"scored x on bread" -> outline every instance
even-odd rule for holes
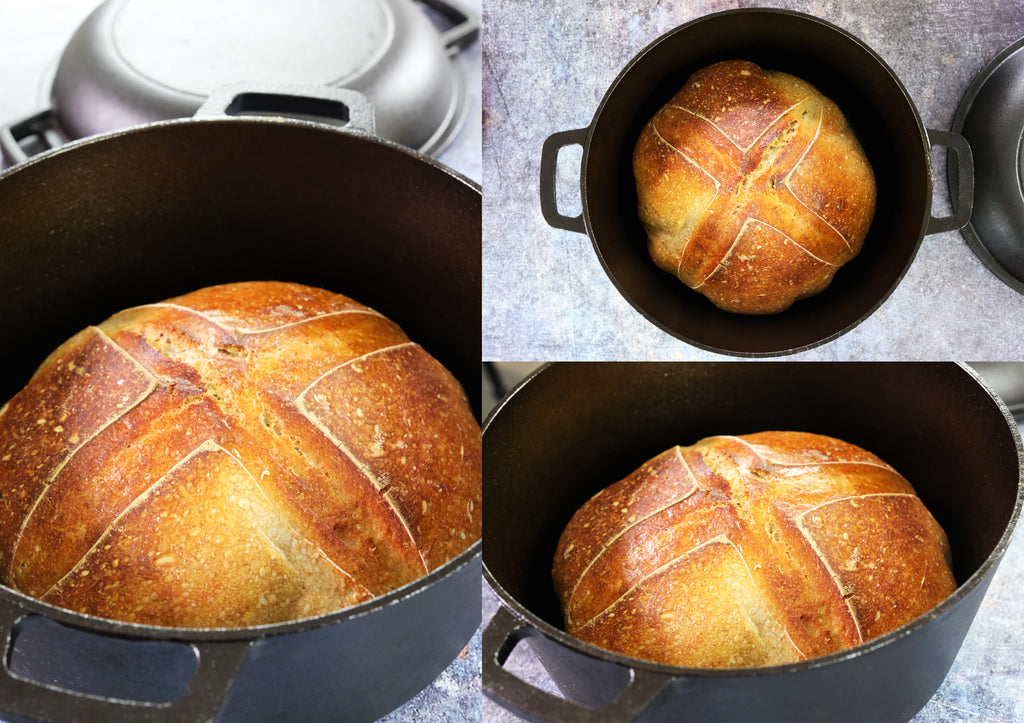
[[[859,254],[875,212],[876,186],[871,164],[839,107],[806,82],[789,74],[765,70],[748,61],[724,61],[698,71],[645,126],[633,152],[633,167],[639,203],[638,212],[648,236],[648,251],[656,264],[727,311],[748,314],[769,314],[783,311],[799,299],[821,292],[830,284],[838,268]]]
[[[479,428],[460,385],[443,366],[386,317],[342,295],[297,284],[254,282],[211,287],[163,302],[128,309],[76,335],[49,356],[23,390],[0,410],[0,573],[3,583],[39,599],[81,612],[133,622],[184,627],[221,627],[264,624],[325,613],[374,597],[416,579],[462,552],[480,537],[481,442]]]

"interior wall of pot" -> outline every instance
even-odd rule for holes
[[[900,84],[869,50],[848,36],[807,18],[774,11],[745,11],[720,15],[682,28],[661,38],[632,61],[610,90],[596,116],[582,170],[584,205],[596,250],[618,289],[649,319],[671,333],[705,348],[750,355],[782,353],[818,343],[841,334],[875,309],[895,288],[917,251],[931,203],[930,161],[916,110]],[[685,83],[689,75],[712,63],[730,59],[749,59],[765,69],[787,72],[809,81],[840,107],[864,148],[875,172],[878,194],[877,211],[860,255],[839,270],[827,291],[799,302],[785,312],[770,316],[748,316],[723,312],[671,275],[655,267],[647,252],[647,238],[637,215],[637,199],[631,161],[634,146],[644,125]]]
[[[559,628],[563,621],[550,576],[557,540],[575,510],[601,489],[621,479],[652,457],[678,444],[689,445],[707,436],[775,430],[800,430],[835,436],[873,452],[899,470],[912,484],[949,536],[957,581],[962,583],[978,570],[997,545],[1012,516],[1020,477],[1015,435],[1000,407],[970,372],[957,365],[940,363],[724,363],[604,363],[558,364],[547,367],[513,395],[488,421],[484,435],[484,565],[507,593],[541,619]]]
[[[411,153],[372,139],[307,125],[235,119],[161,124],[69,147],[9,172],[0,181],[0,330],[6,352],[0,366],[0,399],[7,400],[54,347],[86,325],[96,324],[122,308],[157,301],[213,284],[251,280],[282,280],[323,287],[350,296],[388,316],[458,376],[479,414],[480,306],[480,192],[466,181]]]

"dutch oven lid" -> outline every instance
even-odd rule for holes
[[[53,115],[62,135],[75,139],[155,121],[191,116],[218,87],[241,83],[329,86],[359,90],[374,108],[376,135],[430,155],[437,155],[457,133],[466,112],[466,85],[456,50],[476,40],[480,20],[447,0],[424,0],[430,11],[409,0],[297,0],[255,3],[250,0],[177,0],[107,0],[81,24],[63,53],[52,83]],[[442,32],[441,20],[455,25]]]
[[[975,172],[975,193],[972,219],[962,230],[973,251],[1002,281],[1019,292],[1024,293],[1024,38],[1001,52],[978,76],[965,94],[954,120],[952,131],[964,136],[972,149]],[[956,159],[951,157],[948,169],[952,194],[956,192]]]

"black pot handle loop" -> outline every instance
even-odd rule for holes
[[[530,637],[544,634],[520,620],[502,605],[483,631],[482,645],[484,652],[482,663],[483,691],[496,702],[520,716],[532,721],[549,721],[561,723],[623,723],[634,719],[658,694],[672,678],[636,668],[630,671],[630,681],[625,690],[606,706],[597,708],[582,705],[535,687],[505,669],[504,664],[517,644]]]
[[[250,652],[251,641],[239,640],[164,643],[190,647],[196,658],[196,667],[184,690],[177,699],[166,703],[130,700],[72,690],[52,681],[42,681],[46,674],[37,668],[32,678],[12,671],[12,659],[19,637],[19,630],[35,620],[43,620],[47,625],[48,642],[55,649],[41,651],[42,658],[57,660],[73,645],[89,645],[88,640],[96,635],[99,647],[109,636],[52,621],[9,604],[0,604],[0,639],[4,643],[2,667],[0,671],[0,712],[42,721],[76,720],[85,723],[98,723],[115,720],[130,723],[160,723],[170,721],[210,721],[216,718],[240,669]],[[151,640],[120,638],[116,644],[122,647],[160,645]],[[142,665],[146,662],[131,655],[125,665]]]
[[[973,209],[975,180],[972,150],[963,136],[952,132],[929,129],[927,133],[930,146],[944,146],[956,154],[957,181],[956,188],[957,198],[953,200],[953,215],[941,218],[930,217],[926,230],[926,235],[958,230],[964,227],[970,220]]]
[[[589,129],[583,128],[554,133],[545,140],[542,149],[540,169],[540,192],[541,208],[544,219],[551,227],[581,233],[587,232],[582,214],[574,217],[565,216],[558,211],[556,194],[558,155],[562,148],[572,145],[583,146]]]
[[[368,98],[360,92],[349,89],[317,85],[261,84],[241,83],[220,87],[212,93],[195,114],[195,118],[211,118],[229,116],[266,116],[310,121],[374,135],[375,131],[375,117],[374,110]]]

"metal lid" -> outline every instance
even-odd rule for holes
[[[965,94],[954,120],[952,131],[964,136],[972,149],[975,172],[974,214],[963,232],[973,251],[1002,281],[1017,291],[1024,293],[1024,127],[1024,38],[1001,52],[978,76]],[[951,192],[956,193],[956,159],[951,156],[948,165]]]
[[[107,0],[87,18],[72,37],[57,68],[52,87],[53,111],[62,134],[75,139],[154,121],[191,116],[218,87],[246,83],[341,87],[361,91],[374,107],[377,135],[430,155],[437,155],[457,133],[466,112],[466,83],[457,59],[458,47],[475,39],[480,21],[446,0],[427,3],[456,26],[444,34],[413,0],[292,0],[285,2],[242,0],[177,0]]]

